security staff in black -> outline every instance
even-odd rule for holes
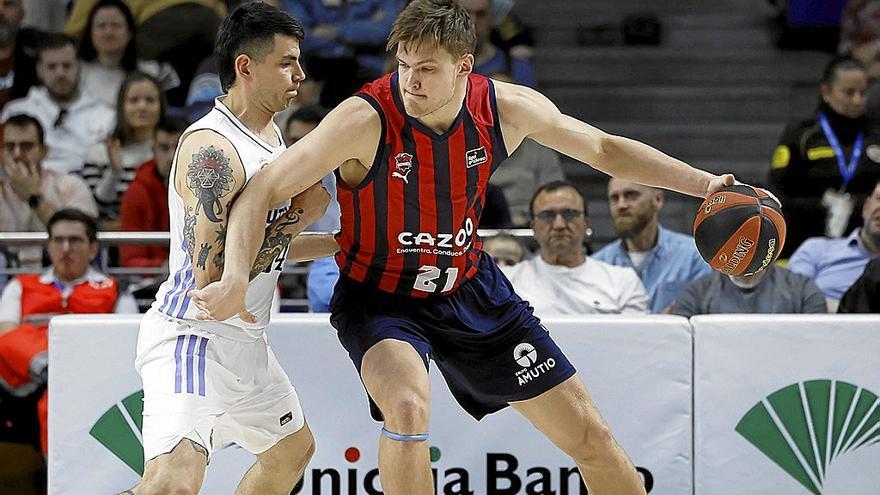
[[[860,219],[860,203],[872,190],[880,174],[880,133],[873,132],[865,116],[865,91],[868,81],[867,73],[859,62],[849,57],[839,57],[832,60],[826,68],[820,86],[822,101],[813,117],[786,128],[771,159],[770,186],[782,202],[787,225],[787,238],[781,254],[781,258],[788,258],[803,241],[810,237],[827,235],[838,236],[850,231]],[[835,219],[831,219],[831,211],[836,212]]]

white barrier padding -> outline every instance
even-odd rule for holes
[[[653,495],[676,495],[692,493],[691,332],[687,319],[673,317],[590,317],[546,319],[545,324],[578,370],[615,435],[638,466]],[[139,316],[67,316],[54,319],[50,328],[49,485],[50,494],[113,493],[133,486],[138,480],[140,434],[138,425],[140,380],[133,367]],[[280,315],[269,330],[269,342],[296,387],[317,442],[317,452],[306,474],[300,494],[378,494],[380,489],[376,455],[380,425],[369,417],[365,391],[325,315]],[[439,493],[460,494],[581,493],[573,463],[511,408],[476,422],[456,405],[437,371],[432,368],[431,451]],[[240,449],[229,448],[212,457],[202,494],[231,494],[254,457]]]
[[[876,315],[809,316],[787,315],[735,315],[692,317],[695,345],[695,494],[741,495],[871,494],[880,492],[880,401],[880,318]]]

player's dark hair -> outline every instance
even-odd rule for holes
[[[582,200],[584,207],[584,217],[588,216],[586,200],[574,184],[568,181],[562,180],[555,180],[542,185],[536,190],[531,199],[529,205],[529,211],[530,217],[534,218],[534,204],[537,197],[544,192],[553,192],[561,189],[568,188],[572,189]]]
[[[476,44],[476,33],[473,21],[468,11],[455,0],[414,0],[405,7],[395,20],[386,47],[388,51],[395,50],[399,44],[414,44],[416,50],[421,43],[444,48],[455,58],[474,52]]]
[[[235,59],[240,55],[245,54],[259,62],[274,49],[274,35],[278,34],[293,37],[301,41],[304,37],[304,30],[301,22],[271,5],[260,2],[250,2],[240,6],[223,21],[216,39],[214,51],[216,55],[219,75],[223,92],[227,92],[236,80]]]

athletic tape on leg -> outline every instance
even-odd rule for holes
[[[397,441],[411,442],[426,441],[429,435],[427,432],[421,434],[407,435],[395,433],[389,431],[383,427],[381,431],[382,435],[390,439]]]

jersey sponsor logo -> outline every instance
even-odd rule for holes
[[[408,175],[412,169],[413,165],[413,155],[404,152],[400,152],[394,158],[394,165],[395,167],[391,174],[392,178],[399,178],[408,184]]]
[[[488,155],[485,147],[481,146],[479,148],[467,151],[465,156],[466,162],[466,167],[469,168],[479,165],[488,161]]]
[[[405,231],[398,234],[397,240],[402,247],[397,248],[397,254],[401,254],[417,252],[427,254],[432,254],[452,256],[462,255],[470,246],[472,236],[474,232],[474,222],[469,216],[465,221],[465,225],[455,233],[445,233],[413,232]]]

